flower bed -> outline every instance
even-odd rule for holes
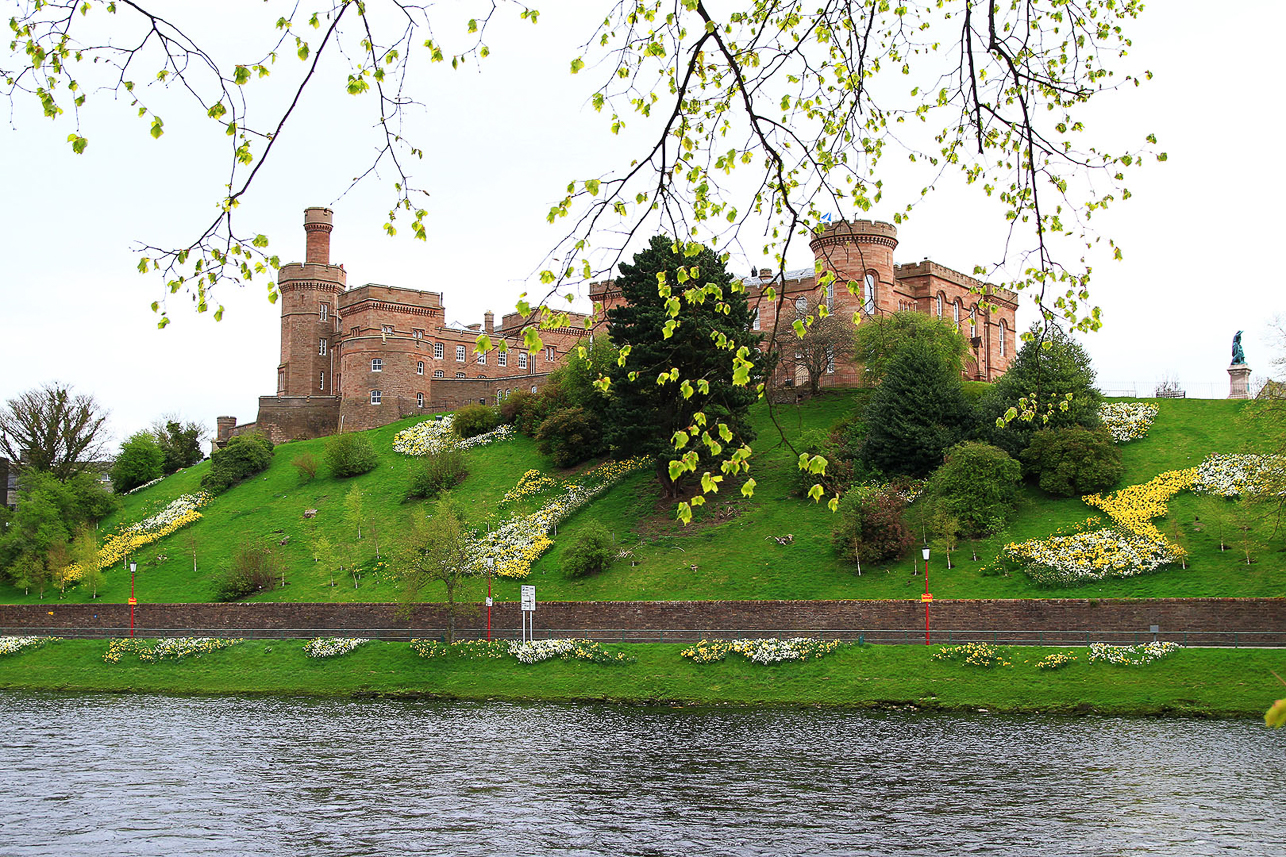
[[[1120,444],[1146,436],[1158,412],[1157,405],[1143,403],[1104,403],[1100,408],[1099,415],[1104,425],[1110,432],[1115,443]]]
[[[649,464],[647,458],[635,458],[627,460],[607,462],[566,481],[563,492],[550,500],[534,513],[516,516],[491,532],[481,540],[475,551],[471,567],[475,574],[486,574],[490,559],[492,572],[499,576],[514,579],[524,579],[530,574],[531,566],[552,544],[551,536],[555,527],[570,517],[583,506],[628,474]],[[518,483],[535,481],[525,474]]]
[[[21,636],[0,636],[0,656],[14,654],[27,649],[36,649],[42,647],[50,642],[62,639],[58,637]]]
[[[329,658],[341,656],[350,653],[360,646],[371,641],[364,638],[316,638],[305,644],[304,649],[307,656],[311,658]]]
[[[140,522],[122,527],[118,532],[108,537],[100,550],[100,560],[102,568],[106,569],[147,545],[155,542],[200,519],[202,515],[196,510],[212,501],[212,496],[204,491],[180,496],[172,501],[160,512]],[[83,571],[74,563],[66,567],[65,574],[69,581],[79,581]]]
[[[763,665],[787,661],[817,659],[836,650],[840,644],[837,640],[824,641],[813,638],[776,639],[701,640],[693,646],[681,652],[681,656],[701,664],[713,663],[724,660],[731,653],[740,654],[752,662]]]
[[[1102,643],[1092,643],[1090,647],[1089,662],[1104,661],[1111,664],[1136,666],[1149,664],[1178,650],[1182,646],[1173,642],[1155,642],[1131,646],[1115,646]]]
[[[1121,528],[1150,541],[1164,541],[1163,536],[1151,523],[1152,519],[1165,516],[1168,510],[1167,503],[1170,498],[1184,489],[1191,488],[1196,474],[1196,467],[1162,473],[1148,482],[1125,488],[1107,495],[1093,494],[1082,497],[1085,503],[1103,509]]]
[[[156,662],[162,660],[180,660],[190,657],[196,657],[243,642],[241,638],[221,638],[197,637],[195,638],[160,638],[152,646],[140,639],[130,638],[114,639],[110,641],[103,659],[109,663],[118,663],[126,653],[136,653],[143,662]]]
[[[393,439],[393,448],[396,452],[417,457],[452,449],[464,450],[511,438],[515,435],[515,431],[511,425],[504,425],[494,430],[465,439],[458,438],[453,431],[453,417],[449,415],[440,419],[430,419],[398,432]]]
[[[1260,490],[1274,477],[1280,478],[1281,471],[1286,465],[1286,458],[1274,455],[1238,454],[1226,455],[1214,454],[1207,457],[1196,469],[1191,488],[1198,494],[1214,494],[1225,497],[1235,497]]]
[[[1164,565],[1178,560],[1183,554],[1183,549],[1166,541],[1153,541],[1108,528],[1086,532],[1009,544],[1003,550],[1006,558],[1024,564],[1026,573],[1036,582],[1045,585],[1079,584],[1111,578],[1124,578],[1154,571]]]
[[[422,639],[412,639],[410,643],[411,650],[420,657],[431,659],[450,656],[469,659],[480,659],[485,658],[498,659],[508,656],[508,641],[500,640],[484,640],[462,641],[450,645],[441,642]]]
[[[998,666],[1011,667],[1012,663],[1006,659],[1004,654],[994,646],[983,643],[969,643],[955,646],[945,646],[932,656],[934,660],[962,662],[967,665],[985,668],[992,668]]]
[[[535,496],[547,492],[556,488],[560,485],[559,481],[543,474],[538,469],[532,469],[525,472],[513,489],[506,493],[500,502],[502,506],[524,498]]]
[[[1037,669],[1046,670],[1056,670],[1068,666],[1077,660],[1077,656],[1066,653],[1061,652],[1051,654],[1040,660],[1035,665]]]
[[[598,643],[585,639],[569,639],[535,640],[526,642],[493,640],[466,641],[450,644],[414,638],[410,643],[412,651],[421,657],[430,659],[451,656],[472,659],[497,659],[510,656],[525,664],[532,664],[555,658],[568,661],[574,660],[605,664],[628,663],[635,660],[623,653],[611,653],[604,650]]]

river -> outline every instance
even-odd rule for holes
[[[671,707],[28,693],[0,693],[0,853],[7,855],[388,855],[392,854],[523,855],[1185,855],[1278,853],[1286,837],[1286,730],[1272,732],[1255,722],[844,711],[822,709]]]

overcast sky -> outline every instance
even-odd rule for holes
[[[209,425],[222,413],[253,421],[259,396],[275,392],[280,308],[267,302],[263,283],[218,295],[227,310],[221,323],[172,298],[169,328],[158,331],[149,304],[161,295],[158,280],[136,273],[135,241],[175,242],[199,232],[212,217],[222,176],[221,135],[169,108],[165,135],[155,142],[129,108],[100,95],[81,120],[90,148],[75,157],[66,142],[71,120],[45,120],[31,104],[17,103],[0,135],[6,174],[0,205],[0,240],[6,267],[0,283],[0,400],[55,379],[92,394],[112,413],[112,432],[121,439],[166,412]],[[1268,321],[1286,310],[1280,261],[1286,177],[1277,151],[1284,129],[1277,87],[1280,33],[1286,30],[1286,2],[1240,2],[1216,14],[1207,2],[1152,2],[1134,28],[1134,62],[1157,75],[1150,85],[1106,98],[1092,119],[1114,142],[1156,133],[1170,160],[1134,173],[1129,185],[1135,197],[1095,222],[1124,248],[1125,261],[1095,260],[1093,300],[1103,308],[1104,329],[1084,338],[1107,392],[1132,386],[1143,396],[1167,374],[1198,396],[1226,396],[1231,336],[1244,328],[1247,361],[1257,375],[1269,372]],[[302,209],[314,204],[335,210],[332,261],[345,263],[350,285],[375,282],[444,292],[448,321],[479,322],[484,311],[509,312],[521,291],[538,291],[533,275],[561,233],[543,217],[571,179],[603,174],[630,156],[630,138],[614,138],[586,102],[601,74],[568,75],[568,63],[602,14],[597,4],[563,2],[542,11],[539,25],[503,20],[489,38],[492,54],[480,73],[436,67],[425,79],[427,149],[416,179],[432,193],[427,242],[385,236],[381,228],[389,195],[373,184],[340,197],[372,148],[367,126],[347,95],[310,92],[238,216],[270,237],[283,262],[303,259]],[[943,184],[899,231],[898,263],[929,258],[964,272],[1001,256],[1002,226],[978,206],[977,197]],[[211,12],[201,28],[215,44],[227,44],[279,14],[256,4],[235,20]],[[890,163],[886,206],[869,214],[883,220],[920,189],[918,181]],[[740,274],[770,261],[743,256],[730,266]],[[790,266],[812,264],[805,245]]]

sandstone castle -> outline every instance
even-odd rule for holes
[[[442,293],[372,284],[348,288],[345,267],[329,261],[333,211],[318,207],[305,209],[306,261],[283,265],[279,272],[281,331],[276,395],[261,397],[256,422],[238,426],[234,417],[219,417],[215,445],[222,446],[232,435],[261,430],[276,442],[378,427],[408,416],[454,409],[470,402],[495,403],[516,390],[538,391],[565,357],[596,329],[607,329],[606,311],[622,300],[610,280],[588,285],[596,307],[593,317],[571,312],[569,327],[541,331],[544,349],[530,354],[522,345],[524,329],[538,324],[539,314],[507,313],[496,326],[493,313],[486,312],[482,323],[458,327],[447,324]],[[766,270],[744,281],[756,329],[772,330],[780,307],[784,331],[808,301],[825,300],[832,311],[847,319],[910,310],[935,315],[953,322],[971,342],[966,376],[991,381],[1007,369],[1015,348],[1016,295],[930,261],[895,266],[896,227],[873,221],[840,221],[812,239],[810,246],[821,267],[838,275],[823,298],[813,268],[787,272],[783,281]],[[824,386],[857,386],[861,367],[841,360],[825,375]],[[496,346],[486,353],[474,353],[476,338],[485,331]],[[772,383],[793,385],[795,377],[778,375]],[[776,288],[778,301],[762,297],[768,286]]]

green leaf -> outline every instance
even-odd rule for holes
[[[576,74],[585,67],[585,64],[581,58],[577,57],[571,61],[571,73]]]
[[[164,133],[163,128],[163,123],[160,117],[154,115],[154,120],[150,132],[152,137],[158,139]]]
[[[692,511],[690,506],[687,502],[682,502],[677,505],[676,519],[686,526],[691,523],[692,517]]]
[[[741,490],[742,496],[749,498],[753,496],[755,485],[756,487],[756,482],[753,478],[749,478],[743,485]]]
[[[1278,699],[1265,714],[1265,724],[1270,728],[1280,728],[1286,724],[1286,699]]]
[[[819,501],[824,492],[823,486],[819,484],[815,484],[808,490],[808,496],[813,499],[815,503]]]

